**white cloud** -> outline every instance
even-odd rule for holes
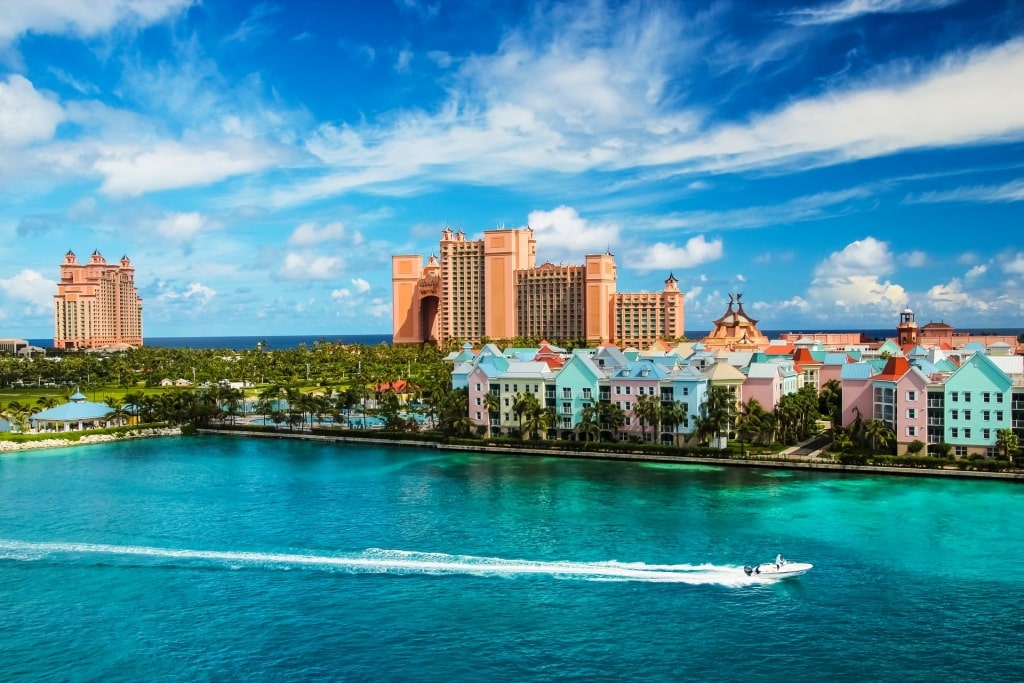
[[[968,311],[979,312],[985,312],[989,310],[990,304],[981,298],[977,298],[964,291],[960,279],[954,278],[949,283],[936,285],[928,290],[926,297],[930,307],[938,313],[954,313],[962,315]]]
[[[216,294],[215,290],[205,285],[198,283],[190,283],[182,294],[183,299],[194,300],[200,303],[208,303]]]
[[[830,317],[872,319],[894,315],[908,305],[909,295],[901,285],[887,281],[882,278],[894,269],[895,261],[888,244],[870,237],[852,242],[840,251],[834,252],[815,267],[811,286],[802,301],[806,301],[819,310],[828,311]]]
[[[232,176],[262,170],[277,160],[273,153],[244,141],[236,140],[217,146],[188,147],[177,142],[164,142],[151,147],[114,147],[106,149],[102,157],[92,165],[105,177],[101,189],[105,194],[135,196],[151,191],[211,184]]]
[[[967,272],[965,277],[969,279],[972,278],[978,277],[982,275],[987,272],[987,266],[983,264],[976,265]]]
[[[1024,201],[1024,180],[1015,180],[998,186],[968,186],[946,191],[936,191],[923,193],[919,195],[911,196],[906,199],[907,203],[971,202],[990,203]]]
[[[400,50],[396,59],[395,68],[396,71],[402,73],[408,71],[413,57],[413,53],[409,48],[405,48]]]
[[[337,279],[341,274],[344,264],[340,258],[335,256],[322,256],[309,251],[291,252],[286,254],[282,265],[278,272],[282,278],[297,280],[318,280]]]
[[[55,281],[46,279],[39,272],[28,269],[24,269],[9,279],[0,279],[0,288],[10,300],[24,305],[26,311],[32,314],[41,314],[52,313],[53,307],[53,297],[57,290],[57,285]]]
[[[677,163],[693,169],[723,170],[778,165],[787,163],[808,166],[830,164],[885,155],[909,149],[976,144],[1000,140],[1018,140],[1024,137],[1024,89],[1006,87],[1017,81],[1024,67],[1024,40],[1017,39],[992,48],[981,48],[966,54],[952,54],[922,74],[906,77],[905,70],[893,69],[888,72],[899,74],[794,102],[775,112],[755,117],[748,124],[718,126],[697,138],[651,150],[644,163]]]
[[[902,256],[903,262],[907,267],[918,268],[924,266],[927,262],[927,255],[924,251],[916,250]]]
[[[702,234],[691,238],[681,247],[671,243],[660,242],[632,250],[627,254],[623,264],[642,273],[653,270],[666,270],[692,268],[702,264],[720,259],[723,254],[723,241],[719,238],[709,241]]]
[[[887,274],[893,270],[894,259],[887,243],[871,237],[849,243],[842,251],[834,252],[824,261],[815,268],[815,277],[825,279],[846,277],[854,275]]]
[[[790,22],[799,25],[828,24],[846,21],[870,14],[885,13],[903,13],[929,11],[940,9],[957,3],[961,0],[841,0],[831,4],[791,11],[783,14]]]
[[[359,278],[353,278],[351,281],[357,292],[361,293],[365,293],[370,290],[371,286],[365,279]]]
[[[527,224],[533,231],[538,247],[538,261],[549,260],[556,262],[562,259],[579,259],[581,254],[602,253],[617,244],[619,240],[619,226],[611,223],[593,224],[578,215],[576,208],[563,205],[550,211],[536,210],[529,213]]]
[[[13,73],[4,82],[0,80],[0,145],[20,145],[53,138],[57,125],[65,118],[65,112],[61,106],[35,89],[32,83],[22,76]]]
[[[191,242],[206,226],[204,219],[197,211],[187,213],[177,213],[168,215],[158,221],[156,225],[157,233],[169,241],[182,244]]]
[[[36,0],[29,2],[15,1],[4,3],[4,10],[0,15],[0,44],[10,41],[23,33],[31,32],[39,34],[66,34],[87,37],[98,35],[120,25],[142,27],[162,21],[192,5],[197,0],[78,0],[71,2],[60,0]]]
[[[295,246],[314,246],[323,244],[343,241],[347,238],[355,244],[361,244],[363,240],[359,232],[348,235],[345,225],[340,222],[330,222],[321,227],[315,222],[305,222],[296,227],[288,240],[289,244]]]
[[[332,300],[346,300],[351,298],[352,294],[350,290],[346,288],[342,288],[340,289],[332,290],[331,295]]]
[[[1010,260],[1003,264],[1003,270],[1007,273],[1018,275],[1024,275],[1024,252],[1017,252]]]

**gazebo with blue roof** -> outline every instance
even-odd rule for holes
[[[37,430],[50,428],[54,431],[69,431],[86,429],[105,425],[107,417],[114,411],[109,405],[87,401],[86,395],[77,392],[70,397],[70,402],[36,413],[30,418],[33,428]]]

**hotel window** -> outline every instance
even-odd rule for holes
[[[987,410],[983,410],[983,420],[987,422],[991,420],[991,411]]]
[[[982,435],[984,440],[989,440],[991,437],[991,430],[987,428],[986,428],[982,430]]]
[[[916,417],[916,409],[911,408],[906,410],[906,417],[909,419],[915,419]]]
[[[964,438],[967,439],[971,438],[971,428],[965,428],[964,431]]]
[[[989,403],[991,398],[991,396],[990,392],[983,392],[982,395],[982,401],[985,403]]]
[[[959,429],[955,427],[951,428],[951,438],[955,438],[953,439],[959,438]]]
[[[906,396],[906,400],[910,402],[915,401],[916,401],[916,391],[907,391]]]

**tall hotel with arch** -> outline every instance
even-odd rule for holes
[[[617,269],[613,253],[585,255],[583,265],[536,264],[536,241],[531,228],[485,230],[481,240],[468,240],[464,232],[445,228],[440,240],[440,256],[431,255],[424,266],[422,255],[396,255],[392,257],[393,314],[393,343],[433,343],[444,345],[453,340],[479,342],[485,338],[498,340],[522,337],[585,341],[588,345],[611,343],[621,347],[649,345],[659,339],[675,339],[684,336],[684,296],[675,277],[670,274],[661,293],[617,293]]]
[[[134,283],[134,270],[127,256],[123,256],[117,264],[108,264],[98,250],[92,253],[88,263],[79,263],[73,251],[68,251],[61,266],[61,275],[54,300],[55,325],[54,349],[79,349],[142,345],[142,303]]]

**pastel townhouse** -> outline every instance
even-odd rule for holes
[[[872,418],[883,421],[893,430],[896,440],[897,455],[906,454],[908,445],[916,441],[927,444],[928,417],[927,402],[929,379],[918,367],[912,366],[907,358],[900,356],[890,357],[882,372],[872,377]]]
[[[773,361],[771,362],[751,362],[746,369],[746,379],[743,385],[743,392],[744,404],[755,399],[767,412],[772,412],[784,395],[797,393],[799,380],[799,376],[792,362]]]
[[[701,414],[701,407],[706,402],[709,381],[707,377],[690,366],[683,366],[673,373],[670,381],[673,393],[673,400],[680,402],[682,408],[686,415],[686,420],[677,426],[673,431],[674,440],[678,444],[684,443],[695,430],[696,420]]]
[[[1014,393],[1014,382],[993,360],[983,353],[975,353],[964,361],[960,367],[947,377],[942,386],[943,391],[930,394],[929,399],[942,400],[943,432],[944,441],[953,447],[955,456],[964,456],[972,454],[994,455],[996,438],[999,430],[1013,427],[1014,404],[1024,399],[1024,386],[1018,387],[1019,394]]]
[[[874,408],[872,379],[877,372],[871,363],[864,361],[843,365],[841,369],[841,387],[842,403],[840,425],[845,428],[850,426],[859,418],[863,420],[872,419]]]
[[[574,353],[558,372],[554,379],[553,396],[546,395],[544,405],[555,408],[557,423],[551,427],[557,432],[558,438],[569,439],[573,436],[572,431],[581,419],[583,408],[595,406],[599,399],[600,384],[606,377],[606,373],[594,360],[589,349]]]
[[[665,368],[649,359],[645,359],[629,363],[613,372],[609,377],[611,400],[624,411],[625,423],[620,433],[620,437],[629,438],[635,437],[651,441],[661,441],[662,437],[654,433],[655,426],[646,423],[637,416],[635,409],[637,401],[646,396],[656,397],[659,402],[672,402],[674,393],[672,386],[667,382],[670,378],[669,373]],[[672,441],[670,429],[667,440]]]

